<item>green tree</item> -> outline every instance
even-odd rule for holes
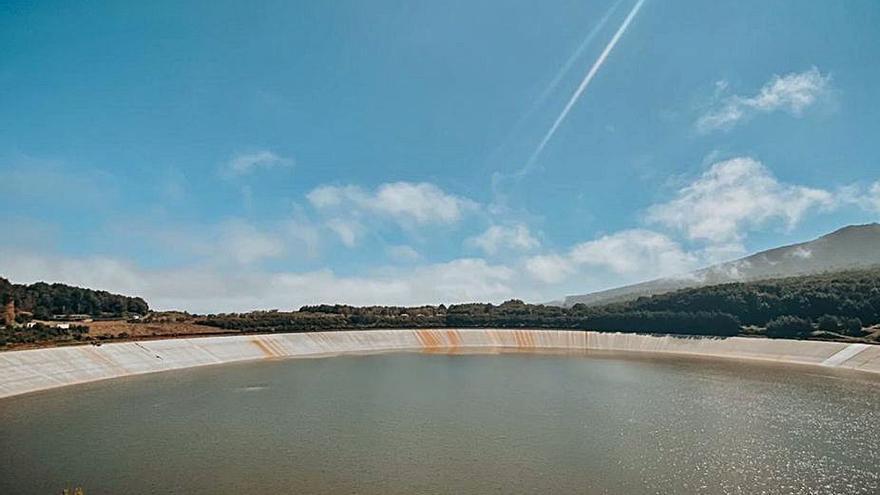
[[[809,320],[795,316],[786,315],[774,319],[767,323],[766,328],[766,335],[770,337],[779,338],[803,338],[807,336],[814,330]]]

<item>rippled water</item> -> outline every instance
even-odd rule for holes
[[[131,493],[334,493],[391,494],[440,493],[708,493],[880,494],[880,380],[872,376],[810,368],[702,360],[636,357],[631,355],[551,356],[529,355],[465,356],[391,354],[385,355],[248,363],[140,376],[54,390],[0,401],[0,493],[51,494],[66,486],[83,486],[87,495]]]

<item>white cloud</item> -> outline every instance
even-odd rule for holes
[[[531,277],[541,282],[548,284],[554,284],[562,281],[575,271],[575,264],[568,258],[561,255],[549,254],[551,255],[538,255],[530,257],[525,260],[525,270]]]
[[[2,252],[0,270],[10,281],[18,283],[31,283],[41,281],[66,283],[72,285],[119,292],[137,286],[144,280],[130,263],[110,257],[97,256],[79,259],[55,256],[45,256],[37,254],[33,251],[7,251]]]
[[[375,194],[374,208],[402,220],[412,219],[421,224],[437,222],[449,224],[457,222],[465,211],[473,207],[474,203],[459,197],[445,193],[434,185],[425,183],[415,184],[402,182],[381,185]]]
[[[525,269],[535,279],[545,283],[558,283],[576,274],[586,276],[583,269],[588,268],[599,271],[610,280],[622,280],[632,277],[643,279],[672,275],[695,269],[698,263],[698,257],[685,251],[680,245],[663,234],[643,229],[632,229],[622,231],[575,245],[565,255],[555,254],[532,256],[525,261]],[[598,277],[597,271],[590,274]]]
[[[113,209],[112,205],[118,203],[122,195],[118,184],[112,175],[100,169],[88,167],[73,167],[63,162],[38,158],[27,155],[16,155],[9,158],[0,155],[0,196],[20,206],[24,204],[37,204],[43,212],[56,208],[60,208],[67,212],[89,210],[89,217],[96,212],[102,213]],[[71,200],[71,191],[76,191],[75,200]]]
[[[835,196],[840,204],[853,205],[858,207],[867,212],[880,214],[880,180],[867,185],[856,183],[840,187],[835,192]]]
[[[833,207],[836,201],[833,195],[825,190],[787,184],[778,181],[768,169],[758,161],[746,156],[716,163],[696,181],[678,191],[676,198],[671,201],[649,207],[646,221],[683,231],[690,240],[702,240],[718,244],[736,242],[742,239],[744,230],[761,226],[773,220],[782,221],[789,228],[795,226],[807,212],[813,209],[825,209]]]
[[[724,243],[711,243],[695,251],[695,255],[701,260],[701,265],[706,266],[729,261],[744,256],[747,252],[743,243],[738,240]]]
[[[403,275],[417,296],[425,303],[436,301],[469,302],[476,301],[496,301],[513,296],[515,292],[510,285],[516,273],[509,268],[501,265],[492,265],[480,258],[463,258],[444,263],[424,266],[414,270],[411,276],[407,276],[405,272],[390,273],[393,278]],[[420,292],[435,293],[437,297],[419,296]],[[417,287],[423,285],[430,287]]]
[[[631,274],[661,271],[668,273],[678,273],[694,267],[695,257],[685,252],[675,241],[662,234],[644,229],[631,229],[604,236],[596,240],[581,243],[572,248],[568,256],[575,264],[602,267],[619,274]]]
[[[283,254],[285,246],[282,240],[275,236],[259,230],[253,226],[243,221],[229,221],[222,226],[219,238],[219,251],[224,255],[241,264],[250,264],[264,259],[277,257]]]
[[[410,246],[406,245],[395,245],[386,247],[386,254],[391,258],[397,261],[408,262],[416,261],[422,258],[419,252]]]
[[[330,210],[345,211],[350,213],[371,214],[392,218],[402,225],[451,224],[457,223],[466,212],[476,209],[476,203],[468,199],[449,194],[431,183],[394,182],[380,185],[375,191],[367,191],[357,186],[321,186],[311,191],[307,196],[310,203],[319,210]]]
[[[321,243],[321,236],[318,228],[302,211],[298,206],[295,210],[292,218],[282,223],[280,230],[285,235],[285,243],[291,248],[290,250],[305,254],[309,258],[314,258],[318,257]]]
[[[246,265],[283,256],[291,246],[295,246],[298,252],[304,252],[310,255],[313,249],[312,243],[317,242],[303,226],[300,222],[273,222],[266,226],[259,226],[241,218],[231,218],[215,224],[185,224],[157,223],[149,220],[138,223],[138,228],[134,230],[120,226],[114,226],[109,232],[116,237],[124,236],[126,242],[125,246],[145,246],[158,249],[174,258],[187,257],[197,259],[201,263],[216,265]]]
[[[350,248],[355,246],[362,229],[360,225],[356,222],[339,218],[335,218],[327,221],[327,227],[334,232],[345,246]]]
[[[795,257],[801,259],[807,259],[811,258],[813,254],[811,250],[807,248],[803,247],[798,247],[789,253],[789,256]]]
[[[480,235],[467,239],[466,244],[474,246],[482,250],[489,255],[493,255],[503,250],[522,251],[528,251],[538,247],[541,243],[530,232],[527,226],[523,224],[517,224],[509,226],[492,225]]]
[[[865,208],[878,213],[880,213],[880,180],[872,184],[868,190],[868,193],[865,199]]]
[[[710,110],[698,119],[696,126],[700,132],[708,132],[721,129],[730,129],[740,122],[758,113],[768,113],[778,110],[784,110],[795,116],[801,115],[805,109],[816,103],[824,95],[829,92],[831,76],[822,74],[814,67],[804,72],[787,74],[782,76],[776,75],[761,88],[758,93],[752,96],[731,95],[720,99]],[[722,94],[728,87],[726,81],[716,85],[716,94]]]
[[[223,271],[215,267],[199,267],[159,270],[147,270],[122,260],[104,257],[76,258],[44,255],[20,251],[0,251],[0,272],[15,282],[54,281],[144,297],[156,309],[184,309],[197,312],[223,312],[278,308],[295,309],[305,304],[334,303],[361,305],[412,305],[482,301],[498,302],[522,293],[511,288],[516,273],[507,267],[489,264],[483,259],[462,259],[404,269],[383,269],[369,276],[340,277],[329,270],[269,273],[256,270]]]
[[[223,166],[223,173],[228,176],[233,177],[247,175],[261,168],[265,169],[279,167],[291,167],[295,162],[291,159],[280,156],[273,152],[268,150],[260,150],[253,152],[236,154]]]
[[[357,186],[348,185],[350,186],[321,186],[314,189],[306,195],[308,200],[315,208],[322,209],[327,209],[341,206],[345,202],[350,202],[359,205],[369,202],[369,196],[364,190]]]

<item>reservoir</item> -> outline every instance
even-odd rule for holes
[[[400,353],[248,362],[118,378],[0,399],[0,493],[52,495],[65,488],[82,487],[87,495],[128,493],[395,494],[475,493],[642,494],[875,494],[880,491],[880,379],[875,375],[814,367],[626,353],[588,352],[570,356],[512,353],[493,355],[455,355]]]

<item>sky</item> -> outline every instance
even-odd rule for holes
[[[880,221],[880,2],[625,0],[396,1],[28,2],[14,0],[0,4],[0,203],[4,228],[0,237],[0,275],[19,283],[59,282],[143,296],[154,308],[214,312],[296,308],[317,303],[408,305],[522,299],[534,303],[684,272],[779,245],[808,240],[846,225]]]

